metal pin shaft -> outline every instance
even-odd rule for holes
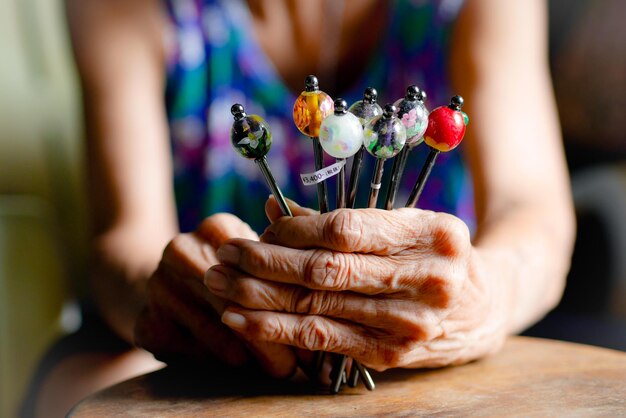
[[[346,208],[346,194],[345,185],[346,181],[345,170],[345,164],[340,170],[337,176],[336,204],[336,208]],[[338,158],[337,161],[338,163],[345,160]]]
[[[377,159],[374,170],[373,175],[368,203],[368,208],[376,208],[379,193],[382,181],[385,159]]]
[[[267,184],[275,198],[284,216],[292,216],[292,214],[283,195],[274,178],[265,157],[255,160],[259,167],[267,183]]]
[[[336,357],[334,368],[333,366],[332,381],[331,390],[334,395],[339,392],[340,387],[344,380],[345,372],[345,368],[347,363],[348,357],[344,355]]]
[[[325,213],[329,211],[328,196],[327,189],[325,181],[322,181],[317,184],[318,201],[320,213]],[[324,164],[323,157],[323,150],[320,142],[318,137],[312,137],[314,151],[315,169],[317,171],[322,169]]]
[[[347,208],[354,208],[357,192],[357,188],[359,180],[365,149],[364,147],[361,147],[359,151],[355,154],[353,158],[351,172],[349,182],[348,197]]]
[[[392,173],[391,177],[390,184],[387,195],[385,207],[386,210],[392,210],[394,207],[395,200],[405,168],[408,159],[409,149],[406,145],[394,160],[392,169]]]
[[[355,363],[360,375],[361,379],[366,387],[367,389],[371,391],[375,389],[375,384],[371,376],[366,368],[359,363],[357,362],[353,362]]]
[[[405,207],[415,207],[424,188],[426,182],[433,168],[440,151],[432,148],[424,165],[421,170],[416,183],[410,195]]]
[[[359,372],[357,367],[356,366],[356,360],[352,360],[352,366],[350,372],[350,374],[348,380],[348,385],[353,388],[357,386],[359,377]]]

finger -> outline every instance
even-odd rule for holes
[[[224,309],[224,300],[208,292],[199,278],[203,277],[205,269],[217,262],[213,251],[226,240],[235,237],[258,239],[257,234],[246,224],[234,216],[226,214],[218,214],[205,219],[194,233],[180,235],[173,239],[164,252],[162,268],[175,271],[179,280],[177,285],[166,286],[172,280],[166,280],[167,275],[157,282],[156,291],[161,291],[160,295],[153,295],[154,300],[158,300],[161,309],[165,309],[174,320],[185,327],[195,343],[182,351],[189,353],[198,346],[205,347],[232,365],[240,365],[247,357],[247,351],[241,341],[218,321],[218,316],[201,302],[208,302],[213,309],[221,315]],[[290,348],[269,343],[249,344],[249,348],[265,369],[274,377],[287,377],[295,370],[295,357]]]
[[[202,345],[198,343],[191,334],[178,324],[174,322],[167,316],[157,310],[145,308],[138,318],[135,327],[134,344],[152,353],[156,359],[169,364],[195,364],[202,367],[215,365],[220,359]]]
[[[198,304],[208,303],[220,316],[224,308],[224,301],[207,291],[201,279],[208,268],[218,263],[213,247],[197,235],[197,234],[179,234],[169,243],[164,252],[156,274],[160,275],[149,283],[163,281],[167,277],[176,277],[179,282],[175,287],[179,289],[186,288],[186,294],[188,298]]]
[[[170,241],[164,251],[162,257],[162,263],[178,275],[182,277],[197,278],[203,277],[205,271],[211,266],[217,263],[218,261],[215,255],[215,248],[197,233],[180,234]]]
[[[370,327],[389,330],[394,329],[398,335],[407,335],[420,340],[428,340],[439,336],[441,332],[439,325],[440,318],[429,306],[416,301],[391,298],[367,297],[351,292],[338,292],[313,290],[299,286],[289,285],[251,278],[236,270],[221,266],[216,266],[210,270],[205,277],[205,284],[217,295],[248,309],[259,310],[277,311],[308,315],[320,315],[358,323]]]
[[[298,364],[296,356],[292,347],[271,342],[257,341],[252,341],[244,334],[237,334],[246,342],[249,349],[262,367],[267,373],[276,378],[283,379],[291,377],[296,372]]]
[[[164,266],[184,281],[185,285],[195,289],[193,293],[196,298],[209,302],[220,314],[223,310],[223,302],[211,295],[202,284],[202,278],[207,269],[218,262],[214,252],[222,243],[228,239],[236,237],[258,240],[257,234],[246,224],[233,215],[225,214],[217,214],[205,219],[194,233],[180,234],[170,241],[163,253],[162,260],[162,266]]]
[[[376,209],[341,209],[317,216],[282,218],[270,225],[262,236],[264,242],[301,249],[310,248],[324,248],[337,251],[348,252],[372,253],[379,255],[391,255],[399,253],[408,247],[419,247],[437,252],[441,251],[445,252],[455,249],[454,244],[469,243],[469,233],[464,223],[453,216],[415,209],[402,208],[394,211],[388,211]]]
[[[402,336],[398,337],[390,333],[377,333],[359,327],[346,325],[342,323],[321,317],[245,310],[239,307],[233,307],[225,312],[221,320],[229,326],[240,330],[259,340],[275,341],[310,350],[312,346],[319,351],[339,353],[350,357],[363,365],[378,371],[383,371],[390,368],[403,367],[419,368],[426,367],[440,367],[452,364],[464,364],[471,358],[466,354],[467,342],[447,339],[437,339],[426,343]],[[329,366],[326,372],[330,372]]]
[[[351,254],[317,249],[311,250],[299,250],[258,242],[242,240],[232,240],[218,250],[217,255],[222,264],[246,272],[251,276],[281,283],[294,284],[313,289],[335,291],[350,291],[368,295],[387,294],[398,294],[407,298],[428,300],[429,304],[442,308],[446,307],[452,298],[458,291],[460,280],[450,275],[450,261],[441,257],[432,257],[426,252],[415,252],[394,256],[385,257],[369,254]]]
[[[194,233],[179,234],[171,240],[164,251],[162,258],[164,262],[182,276],[201,279],[208,268],[216,263],[215,250],[226,241],[233,238],[242,238],[252,240],[258,240],[258,235],[246,224],[233,215],[225,214],[217,214],[205,219]]]
[[[258,240],[258,235],[253,231],[249,225],[234,215],[226,213],[218,213],[203,220],[197,228],[196,233],[202,238],[206,240],[213,248],[217,248],[227,240],[233,238],[241,238],[253,240]]]
[[[247,350],[240,340],[227,328],[223,327],[219,320],[219,316],[208,306],[202,306],[195,302],[189,295],[190,289],[178,285],[171,280],[164,277],[160,280],[152,279],[148,288],[148,301],[158,301],[158,305],[154,304],[148,307],[164,317],[170,318],[175,323],[193,337],[195,346],[199,345],[230,365],[235,366],[244,364],[248,358]],[[197,352],[197,347],[188,347],[183,349],[183,352]],[[156,323],[156,329],[160,329]]]
[[[307,250],[300,250],[246,240],[232,240],[218,249],[217,256],[221,263],[244,271],[253,276],[273,281],[300,285],[312,289],[340,291],[347,290],[371,295],[399,291],[398,282],[404,273],[402,265],[391,259],[369,254],[350,254],[317,249]]]
[[[232,331],[220,324],[219,317],[224,310],[224,301],[217,296],[211,296],[220,300],[221,308],[217,309],[218,315],[208,306],[204,307],[193,299],[192,289],[177,286],[172,280],[163,279],[150,287],[151,294],[150,300],[157,300],[159,304],[159,309],[166,310],[169,316],[177,323],[184,327],[193,338],[194,344],[182,350],[187,353],[201,351],[203,347],[208,348],[215,356],[223,360],[230,365],[236,366],[244,364],[249,357],[245,346],[249,349],[260,364],[270,375],[279,378],[284,378],[293,374],[297,365],[295,356],[290,347],[280,345],[267,342],[249,341],[244,345],[239,336],[233,335]]]
[[[267,216],[271,223],[275,222],[275,221],[284,216],[274,196],[270,195],[265,205],[265,211]],[[312,209],[302,207],[292,200],[286,198],[285,200],[291,211],[293,216],[302,216],[315,215],[320,213]]]
[[[297,250],[259,242],[240,240],[232,240],[218,250],[218,258],[223,265],[245,272],[250,276],[280,283],[293,284],[312,289],[334,291],[349,291],[367,295],[385,294],[423,302],[430,306],[441,309],[448,308],[459,295],[464,276],[460,274],[452,274],[450,260],[443,257],[432,257],[426,252],[409,252],[394,256],[385,257],[369,254],[352,254],[322,250]]]
[[[248,310],[240,307],[230,306],[223,314],[222,321],[230,327],[254,340],[286,344],[313,351],[333,352],[347,355],[367,365],[376,367],[384,364],[396,353],[394,338],[383,332],[378,332],[371,330],[365,330],[358,325],[341,322],[319,316],[302,315]]]
[[[379,371],[397,367],[440,367],[452,364],[461,364],[479,356],[493,351],[493,347],[501,346],[503,338],[496,341],[488,335],[476,340],[482,342],[487,339],[487,344],[479,348],[479,354],[468,349],[468,344],[478,344],[473,339],[469,341],[459,336],[449,336],[432,340],[426,343],[402,336],[396,336],[391,332],[378,331],[318,316],[313,316],[248,310],[240,307],[230,306],[221,318],[225,324],[252,339],[286,344],[312,351],[334,352],[347,355],[364,365]]]

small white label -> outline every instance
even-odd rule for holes
[[[325,180],[338,174],[346,163],[346,159],[343,159],[334,164],[327,167],[321,169],[313,173],[300,174],[301,179],[304,185],[307,186],[315,185]]]

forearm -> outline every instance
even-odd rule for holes
[[[574,223],[571,208],[566,202],[549,205],[519,205],[488,220],[475,239],[475,246],[484,266],[488,266],[484,272],[493,282],[498,302],[507,323],[507,330],[511,333],[519,332],[539,319],[557,304],[561,297],[569,267],[574,235]]]
[[[157,267],[163,250],[172,234],[150,234],[129,228],[120,227],[94,238],[92,246],[90,285],[92,297],[102,317],[112,330],[128,342],[133,343],[133,330],[137,317],[145,305],[145,292],[147,280]]]
[[[482,271],[494,287],[495,297],[502,299],[500,313],[506,317],[508,332],[516,332],[538,319],[557,303],[561,295],[570,260],[574,235],[574,219],[569,182],[547,60],[547,13],[545,2],[538,0],[508,3],[497,0],[467,0],[456,29],[451,58],[451,69],[455,86],[467,100],[464,109],[471,117],[465,147],[473,178],[478,226],[474,240]]]
[[[525,84],[531,94],[525,95],[520,91],[511,90],[512,103],[507,107],[493,108],[494,99],[506,84],[494,78],[479,84],[472,94],[469,108],[476,121],[470,134],[473,172],[476,187],[478,228],[473,242],[484,256],[491,258],[494,280],[499,280],[510,332],[517,332],[538,319],[558,303],[563,289],[573,246],[575,224],[571,194],[556,112],[549,85],[549,79],[544,73],[534,81]]]
[[[491,279],[499,281],[497,285],[503,299],[509,332],[518,332],[540,318],[558,303],[562,293],[573,247],[575,225],[572,199],[555,110],[549,92],[531,94],[532,100],[519,96],[518,105],[507,109],[493,110],[493,92],[486,88],[472,96],[476,118],[484,118],[485,123],[475,124],[472,134],[474,139],[472,164],[476,187],[478,227],[473,243],[483,257],[489,258]],[[527,124],[520,125],[517,116],[525,110]]]
[[[172,187],[172,165],[166,115],[162,96],[165,82],[161,8],[155,0],[132,1],[67,0],[67,15],[76,62],[83,90],[88,178],[92,234],[91,263],[91,278],[92,298],[110,327],[126,340],[131,341],[134,321],[143,304],[146,280],[157,267],[164,246],[177,232],[176,212]]]

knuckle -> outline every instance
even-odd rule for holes
[[[307,288],[297,287],[293,289],[291,297],[291,312],[302,314],[313,314],[314,308],[314,292]]]
[[[198,239],[197,233],[184,233],[176,236],[168,243],[163,252],[161,261],[167,268],[171,272],[198,279],[201,278],[205,270],[209,268],[214,262],[214,256],[210,247],[206,243]]]
[[[424,299],[430,305],[439,308],[447,308],[451,303],[454,285],[452,281],[440,276],[430,276],[425,279],[420,287],[420,293]]]
[[[230,295],[234,301],[244,306],[249,306],[247,307],[258,305],[260,297],[254,282],[252,280],[238,279],[231,279],[231,288]]]
[[[233,214],[227,213],[218,213],[213,215],[212,215],[207,218],[202,222],[201,226],[206,224],[208,226],[213,226],[215,225],[220,226],[228,223],[235,222],[241,223],[241,220]]]
[[[336,210],[329,214],[323,227],[323,235],[325,239],[332,247],[342,251],[349,251],[358,247],[363,235],[362,232],[362,223],[358,217],[356,212],[351,210]]]
[[[319,317],[312,316],[310,317],[305,317],[300,323],[296,330],[295,341],[298,346],[310,350],[332,351],[331,338],[331,334],[329,329]]]
[[[252,321],[248,327],[247,332],[252,340],[269,341],[274,341],[279,340],[285,336],[285,329],[282,323],[273,315],[265,315],[255,321]]]
[[[419,299],[423,301],[428,305],[435,308],[446,309],[455,304],[462,295],[462,288],[466,275],[446,264],[440,274],[433,272],[422,279],[418,289],[418,293]]]
[[[346,306],[345,294],[340,292],[317,292],[318,297],[317,298],[315,306],[319,314],[329,315],[333,315],[339,313],[345,312],[345,304]]]
[[[176,236],[168,243],[163,252],[162,257],[162,263],[172,270],[186,275],[195,276],[208,268],[210,264],[211,256],[208,252],[208,247],[201,242],[194,233],[184,233]]]
[[[391,270],[387,270],[381,273],[380,278],[380,283],[382,286],[382,290],[401,290],[406,284],[406,282],[412,280],[410,274],[414,274],[414,270],[409,274],[408,274],[400,268]]]
[[[245,225],[239,218],[232,214],[228,213],[217,213],[206,218],[201,222],[197,228],[197,230],[202,236],[209,237],[213,237],[215,234],[222,235],[230,228],[242,225]]]
[[[327,292],[321,291],[314,291],[304,288],[299,288],[295,290],[296,294],[293,298],[293,312],[301,314],[314,315],[326,315],[337,311],[341,308],[338,307],[339,303],[340,295],[332,295]]]
[[[273,270],[273,259],[268,252],[258,247],[249,245],[245,242],[241,241],[238,246],[240,251],[240,257],[239,262],[241,267],[245,270],[255,271],[264,270]]]
[[[237,217],[228,213],[218,213],[204,219],[197,228],[194,234],[211,245],[216,248],[223,244],[227,240],[236,237],[250,239],[257,239],[258,235],[247,224]]]
[[[334,253],[322,250],[314,250],[305,266],[305,283],[312,288],[317,288],[337,290],[343,290],[348,289],[351,275],[350,270],[349,261],[345,254],[341,253]]]
[[[224,222],[228,220],[223,218],[230,216],[226,214],[215,214],[204,219],[197,227],[197,231],[204,235],[206,234],[208,235],[212,233],[216,227],[218,227]]]
[[[446,257],[461,257],[469,251],[471,245],[469,229],[465,223],[458,218],[447,214],[438,214],[437,221],[433,229],[433,248],[439,254]]]
[[[189,234],[179,234],[172,239],[167,245],[164,250],[162,258],[166,262],[179,259],[184,255],[188,247],[190,238]]]

